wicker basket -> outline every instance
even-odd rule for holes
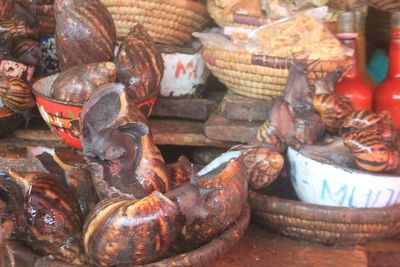
[[[268,228],[288,237],[305,241],[321,243],[327,245],[349,246],[361,244],[371,240],[381,239],[393,236],[400,232],[400,204],[386,208],[349,208],[324,206],[305,203],[298,201],[275,197],[254,192],[250,193],[250,200],[252,211],[252,217],[255,221]]]
[[[398,0],[369,0],[367,4],[373,7],[382,11],[388,12],[399,11],[400,9],[400,1]]]
[[[133,26],[138,22],[142,24],[157,43],[172,45],[183,45],[191,41],[191,35],[193,31],[202,31],[209,21],[207,10],[205,6],[197,2],[185,0],[138,0],[134,1],[124,0],[101,0],[110,12],[114,20],[117,31],[117,38],[124,38],[130,31]]]
[[[236,52],[220,49],[203,48],[201,51],[202,56],[205,61],[207,66],[218,79],[230,89],[235,92],[242,95],[255,98],[265,98],[282,96],[287,82],[289,68],[295,59],[272,57],[265,55],[257,55],[244,52]],[[309,65],[309,69],[315,73],[310,73],[310,79],[315,79],[315,74],[319,75],[331,71],[339,66],[346,67],[351,64],[351,60],[333,61],[322,61],[322,60]],[[307,63],[311,62],[303,61]]]
[[[237,220],[223,233],[207,244],[195,250],[156,262],[144,265],[136,265],[133,267],[170,267],[174,266],[185,267],[205,267],[223,255],[237,243],[245,233],[249,224],[250,218],[250,207],[247,205]],[[18,266],[48,266],[71,267],[77,266],[68,263],[52,261],[45,257],[41,257],[35,260],[35,258],[30,251],[14,243],[15,245],[11,247]]]

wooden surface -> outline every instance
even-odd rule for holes
[[[221,103],[221,107],[224,117],[231,120],[236,120],[259,121],[264,121],[268,119],[269,113],[272,106],[272,100],[267,100],[251,98],[242,96],[229,91],[225,96]]]

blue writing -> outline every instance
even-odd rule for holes
[[[333,199],[332,198],[332,194],[330,189],[329,186],[328,182],[324,179],[323,181],[321,197],[323,199],[325,199],[325,194],[327,194],[329,198]],[[344,202],[347,194],[347,185],[343,185],[335,194],[335,196],[339,196],[341,192],[343,194],[341,199],[340,201],[340,205],[343,205]]]
[[[389,192],[390,190],[390,196],[388,202],[386,203],[386,207],[390,206],[392,202],[393,196],[394,198],[395,190],[391,189],[387,189]]]

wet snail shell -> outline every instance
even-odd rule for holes
[[[20,174],[12,170],[2,170],[0,176],[0,184],[9,191],[8,193],[12,195],[21,195],[23,202],[16,205],[10,201],[8,204],[18,207],[23,207],[23,211],[17,210],[12,211],[16,213],[22,212],[25,216],[26,232],[21,235],[24,241],[37,252],[43,255],[50,255],[57,259],[77,264],[83,264],[85,260],[83,253],[82,238],[81,240],[82,222],[78,206],[65,183],[54,176],[42,173],[28,173]],[[17,185],[19,190],[15,192],[13,185]]]
[[[378,125],[379,121],[381,120],[379,115],[374,112],[367,110],[360,110],[352,113],[348,116],[345,119],[341,127],[342,130],[346,130],[363,129],[374,126]]]
[[[10,16],[15,5],[14,0],[0,0],[0,19],[8,19]]]
[[[364,170],[374,172],[389,172],[397,170],[400,164],[400,153],[396,150],[390,148],[385,144],[381,135],[381,131],[378,127],[361,130],[355,130],[344,134],[344,143],[351,151],[355,157],[355,161],[358,167]]]
[[[109,84],[103,86],[96,91],[83,106],[80,123],[83,145],[83,152],[91,169],[93,182],[100,198],[124,196],[134,198],[143,198],[154,191],[165,192],[169,191],[170,183],[163,159],[158,149],[154,144],[148,123],[145,117],[136,107],[132,99],[128,98],[125,87],[121,84]]]
[[[22,62],[29,65],[34,66],[36,65],[40,58],[40,44],[37,42],[31,39],[20,39],[15,42],[12,51],[13,56],[18,59]]]
[[[391,147],[395,144],[397,137],[397,130],[394,123],[392,116],[389,111],[383,111],[378,114],[380,118],[380,127],[382,131],[382,137],[385,143],[390,147]]]
[[[115,82],[116,76],[116,67],[114,63],[110,62],[101,62],[99,63],[94,63],[72,67],[60,73],[54,82],[51,89],[51,94],[52,98],[63,101],[83,104],[98,87],[106,84]]]
[[[31,28],[27,26],[25,22],[20,20],[12,20],[0,19],[0,35],[7,33],[11,34],[10,35],[10,39],[13,41],[26,38],[33,38],[35,39],[37,35],[37,30]]]
[[[333,132],[337,132],[341,126],[346,117],[351,114],[354,110],[353,104],[350,99],[342,95],[334,94],[319,94],[313,96],[313,104],[315,109],[320,115],[328,130]]]
[[[156,47],[152,39],[145,29],[141,24],[136,24],[120,46],[115,59],[115,63],[117,67],[117,81],[122,83],[127,87],[129,96],[133,98],[140,98],[155,94],[159,91],[164,68],[163,60],[161,54]]]
[[[231,151],[240,151],[243,158],[243,162],[246,169],[248,173],[249,184],[249,188],[254,190],[258,190],[266,187],[275,181],[280,173],[283,167],[284,163],[284,159],[281,154],[266,147],[262,147],[249,145],[240,145],[232,148]]]
[[[184,225],[207,215],[204,206],[204,197],[209,191],[201,191],[194,183],[187,183],[163,195],[159,192],[155,192],[139,200],[125,198],[107,199],[99,203],[86,220],[84,227],[84,243],[86,251],[91,263],[100,266],[130,266],[149,263],[165,255],[179,234]]]
[[[97,62],[112,61],[114,55],[114,51],[116,40],[116,32],[114,23],[110,14],[104,5],[98,0],[54,0],[54,10],[56,22],[55,40],[56,46],[56,51],[60,64],[62,70],[66,69],[73,66]]]
[[[247,176],[240,152],[236,151],[231,151],[223,154],[201,170],[197,175],[198,176],[197,183],[204,188],[221,188],[221,190],[210,193],[206,199],[206,208],[209,214],[204,218],[198,219],[191,224],[185,226],[182,233],[183,237],[183,241],[178,245],[185,249],[207,242],[222,232],[234,222],[238,218],[247,202],[248,190],[248,180]]]
[[[282,152],[286,149],[286,145],[285,141],[283,137],[274,126],[271,125],[269,121],[264,122],[257,130],[256,139],[256,141],[252,143],[269,146],[277,151]]]
[[[25,81],[21,79],[16,77],[9,78],[0,75],[0,96],[5,104],[5,105],[14,110],[18,111],[31,110],[35,105],[34,97],[29,86]]]

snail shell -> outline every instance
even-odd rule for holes
[[[14,110],[22,111],[32,109],[35,105],[34,97],[29,86],[26,82],[21,79],[16,77],[10,78],[5,77],[0,75],[0,95],[5,105]]]
[[[281,154],[266,147],[253,146],[249,145],[240,145],[232,148],[231,151],[240,151],[242,156],[244,165],[248,173],[249,184],[249,188],[254,190],[258,190],[266,187],[275,181],[280,173],[283,167],[284,163],[284,159]]]
[[[15,5],[14,0],[0,0],[0,19],[8,19],[12,13],[12,11]]]
[[[3,170],[0,176],[0,184],[5,188],[12,190],[11,184],[18,185],[20,192],[10,191],[10,195],[22,195],[23,202],[18,204],[24,208],[23,212],[26,217],[26,234],[21,235],[26,243],[30,246],[37,252],[44,255],[50,255],[57,259],[77,264],[83,264],[85,260],[83,253],[82,238],[81,240],[82,222],[78,206],[75,200],[72,196],[66,184],[54,176],[42,173],[30,173],[20,174],[12,170],[7,171]],[[22,211],[13,211],[17,213]]]
[[[156,47],[150,36],[141,24],[136,24],[122,43],[116,55],[115,61],[117,68],[117,81],[122,83],[127,87],[129,96],[135,98],[140,98],[155,94],[160,91],[160,85],[164,69],[163,60],[161,54]]]
[[[209,214],[204,218],[197,219],[193,224],[186,225],[182,233],[184,241],[181,246],[188,248],[207,242],[222,232],[234,222],[238,218],[247,202],[248,190],[248,180],[245,168],[239,151],[231,151],[223,154],[197,173],[198,178],[197,181],[198,185],[204,188],[221,188],[221,190],[210,193],[206,199],[206,208]]]
[[[52,98],[63,101],[83,104],[98,87],[105,84],[115,82],[116,74],[116,67],[114,63],[110,62],[102,62],[98,63],[94,63],[72,67],[60,73],[52,85],[51,94]]]
[[[269,121],[267,121],[261,125],[257,130],[256,139],[256,144],[265,145],[274,149],[277,151],[282,152],[286,149],[286,143],[283,136],[281,135],[275,127],[271,125]]]
[[[352,113],[348,116],[345,119],[341,127],[342,130],[346,130],[363,129],[374,126],[378,125],[380,121],[381,120],[379,115],[374,112],[367,110],[360,110]]]
[[[28,167],[30,171],[36,171],[47,172],[62,179],[66,183],[76,199],[79,205],[83,217],[86,217],[99,201],[95,190],[91,180],[91,174],[82,155],[69,149],[61,148],[51,149],[43,147],[27,147],[28,161]]]
[[[178,236],[185,223],[189,223],[198,218],[204,217],[205,213],[204,206],[204,197],[196,185],[188,183],[164,195],[159,192],[155,192],[139,200],[125,198],[107,199],[99,203],[86,220],[84,227],[84,245],[91,262],[98,266],[133,266],[139,264],[149,263],[165,255]]]
[[[382,137],[385,143],[390,147],[391,147],[395,144],[397,137],[397,130],[394,123],[391,113],[387,111],[383,111],[378,114],[380,118],[380,128],[382,131]]]
[[[14,57],[19,59],[22,62],[28,64],[32,66],[36,65],[40,58],[40,47],[39,43],[31,39],[21,39],[15,42],[14,43],[14,47],[13,45],[12,53]]]
[[[122,84],[109,84],[103,86],[96,91],[83,106],[80,123],[83,145],[83,151],[91,170],[95,187],[100,198],[123,196],[137,198],[142,198],[154,191],[167,192],[170,187],[170,182],[165,168],[164,161],[158,149],[154,144],[148,123],[145,117],[136,107],[132,99],[128,98],[125,88]]]
[[[344,134],[344,143],[354,155],[357,166],[362,169],[373,172],[388,172],[397,170],[400,163],[399,152],[387,147],[382,138],[381,131],[378,127],[361,130],[355,130]]]
[[[97,62],[112,61],[114,55],[114,51],[116,40],[116,32],[114,23],[110,14],[104,5],[98,0],[54,0],[54,9],[56,21],[56,30],[55,39],[57,55],[60,63],[61,69],[66,69],[73,66]]]
[[[37,35],[37,31],[27,26],[25,22],[21,20],[12,20],[0,19],[0,34],[9,33],[10,35],[11,40],[14,41],[21,39],[27,38],[31,38],[35,39]]]
[[[346,117],[351,114],[354,110],[353,104],[350,99],[342,95],[334,94],[319,94],[313,96],[313,104],[315,109],[320,115],[328,130],[333,132],[337,132],[341,126]]]

